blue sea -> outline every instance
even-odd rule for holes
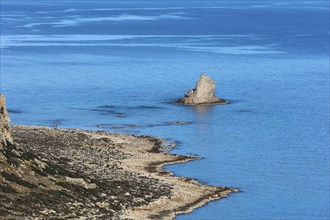
[[[1,0],[1,92],[6,95],[12,124],[38,125],[65,128],[77,128],[143,135],[154,135],[176,143],[173,153],[187,155],[198,155],[201,159],[188,163],[165,167],[177,175],[195,178],[207,184],[238,188],[242,192],[233,194],[228,198],[211,203],[189,214],[177,216],[177,220],[224,219],[274,219],[307,220],[329,219],[329,1],[325,0],[253,0],[218,1],[212,0],[177,1],[171,0],[155,1],[75,0]],[[181,106],[169,104],[194,86],[201,73],[208,73],[216,82],[216,95],[232,102],[228,105],[206,106]]]

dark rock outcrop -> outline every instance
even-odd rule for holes
[[[215,96],[215,82],[208,76],[204,74],[201,74],[200,79],[197,81],[195,89],[191,89],[180,99],[174,102],[174,104],[191,105],[204,105],[223,104],[228,104],[229,102],[225,100],[219,98]]]

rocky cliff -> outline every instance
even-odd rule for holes
[[[202,74],[197,82],[196,87],[195,89],[191,89],[180,99],[174,102],[175,104],[192,105],[202,105],[221,104],[228,104],[229,102],[225,100],[219,98],[215,96],[215,82],[208,76],[204,74]]]
[[[10,134],[9,130],[9,126],[10,120],[8,116],[8,113],[6,109],[6,103],[5,98],[4,96],[0,94],[0,149],[2,149],[10,143],[13,143],[13,140]]]

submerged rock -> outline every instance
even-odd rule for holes
[[[10,120],[8,114],[6,107],[5,97],[4,96],[0,94],[0,149],[4,149],[2,148],[5,147],[10,143],[13,143],[13,140],[10,134],[9,129]]]
[[[174,104],[191,105],[203,105],[222,104],[228,104],[229,102],[225,100],[219,98],[215,96],[215,82],[208,76],[204,74],[201,74],[200,78],[197,82],[196,87],[195,89],[191,89],[180,99],[174,102]]]

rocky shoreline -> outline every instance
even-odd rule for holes
[[[1,167],[0,216],[7,218],[27,217],[36,218],[63,218],[90,217],[121,219],[173,219],[176,215],[190,212],[194,209],[203,205],[210,201],[226,197],[232,192],[237,192],[236,188],[208,186],[192,179],[174,176],[171,172],[163,170],[164,165],[187,162],[197,158],[165,153],[162,139],[156,137],[113,134],[100,131],[87,131],[75,129],[60,129],[44,127],[26,126],[11,126],[10,130],[15,144],[10,144],[3,153],[4,157],[0,163]]]

